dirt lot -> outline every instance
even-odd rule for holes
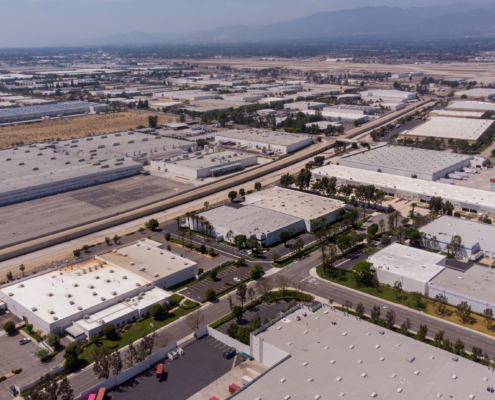
[[[102,115],[88,116],[22,125],[0,128],[0,148],[7,148],[12,147],[14,143],[25,143],[38,142],[46,140],[65,139],[75,138],[95,134],[101,134],[119,131],[129,129],[134,129],[140,125],[148,126],[148,114],[127,112]],[[175,118],[165,116],[158,113],[159,119],[158,124],[170,122],[175,122]]]

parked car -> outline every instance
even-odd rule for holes
[[[19,343],[21,345],[23,345],[32,341],[31,340],[30,338],[24,338],[20,340]]]
[[[237,282],[240,282],[242,280],[240,278],[236,277],[234,277],[233,280]]]

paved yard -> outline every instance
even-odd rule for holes
[[[185,354],[174,361],[165,360],[164,379],[159,383],[155,376],[156,366],[108,393],[112,400],[134,400],[138,399],[147,400],[162,399],[185,400],[193,395],[225,374],[241,362],[241,357],[235,357],[229,360],[223,358],[221,353],[229,347],[209,336],[205,336],[184,348]]]

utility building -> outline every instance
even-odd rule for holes
[[[379,172],[407,177],[415,177],[426,180],[434,181],[442,178],[446,178],[449,173],[460,171],[465,167],[471,167],[472,156],[406,147],[383,145],[351,155],[342,157],[339,162],[340,166],[362,169],[363,170]]]
[[[408,292],[420,292],[425,295],[429,295],[428,290],[428,283],[445,269],[446,260],[446,256],[444,256],[408,246],[394,243],[369,257],[367,261],[373,264],[373,269],[380,283],[392,286],[397,282],[401,283],[402,289]]]

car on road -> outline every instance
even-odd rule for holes
[[[19,343],[21,345],[23,345],[32,341],[31,340],[30,338],[24,338],[20,340]]]
[[[234,277],[233,280],[237,282],[240,282],[242,280],[240,278],[236,277]]]

